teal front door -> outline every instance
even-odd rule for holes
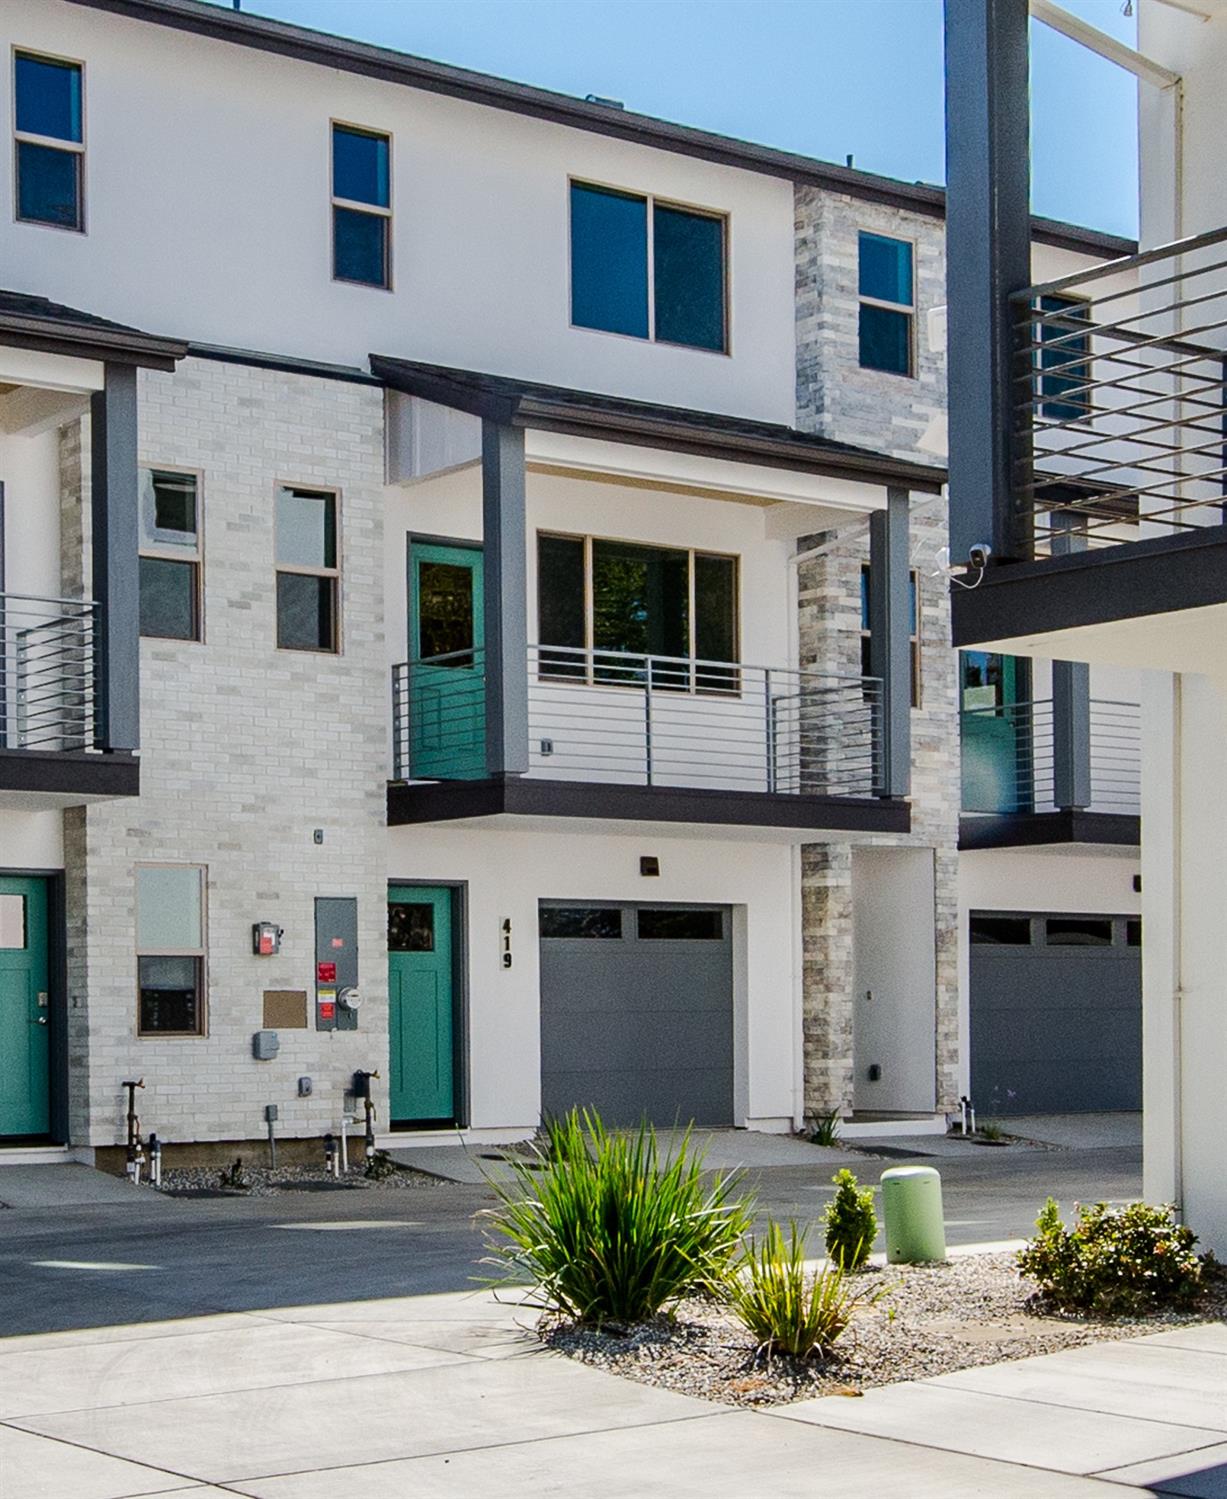
[[[976,651],[960,652],[960,682],[963,809],[970,812],[1010,813],[1032,811],[1034,802],[1031,718],[1029,705],[1022,701],[1023,664],[1012,656]]]
[[[393,1123],[453,1123],[456,1117],[453,940],[453,892],[447,888],[393,886],[389,893],[388,949],[389,955],[390,1110]]]
[[[409,648],[410,774],[416,779],[478,779],[485,774],[485,684],[483,640],[483,561],[481,548],[411,542],[409,557]]]
[[[36,878],[0,876],[0,1137],[45,1136],[50,1130],[49,1097],[49,1024],[48,899],[46,882]]]

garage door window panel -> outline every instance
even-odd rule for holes
[[[540,936],[547,939],[618,940],[622,938],[622,913],[620,909],[580,907],[542,907],[539,916]]]
[[[1113,945],[1113,923],[1110,918],[1050,917],[1046,923],[1046,940],[1048,946],[1090,946],[1105,947]]]
[[[724,937],[723,913],[719,910],[652,908],[640,908],[637,913],[637,935],[642,940],[722,941]]]

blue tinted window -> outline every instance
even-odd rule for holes
[[[388,286],[387,234],[389,219],[384,216],[334,206],[334,276],[338,279],[376,286]]]
[[[333,197],[385,208],[390,205],[389,186],[389,142],[386,136],[364,133],[334,125],[333,134]]]
[[[859,313],[859,363],[864,368],[906,375],[911,373],[911,315],[862,302]]]
[[[658,340],[724,352],[725,343],[724,225],[722,219],[655,204],[653,220],[655,335]]]
[[[1050,295],[1040,299],[1040,312],[1050,318],[1039,326],[1040,396],[1045,397],[1040,406],[1040,416],[1054,421],[1077,420],[1087,414],[1090,405],[1089,393],[1085,388],[1092,376],[1086,357],[1090,351],[1090,335],[1078,330],[1077,324],[1089,321],[1089,309],[1086,304],[1076,299]]]
[[[648,334],[647,204],[646,199],[573,183],[571,190],[571,321],[578,326],[646,338]]]
[[[874,234],[862,232],[859,237],[859,292],[861,296],[910,306],[913,301],[912,247],[910,243]]]
[[[19,140],[17,144],[17,170],[18,174],[17,217],[23,220],[77,229],[82,227],[81,206],[80,153],[47,147]]]
[[[15,65],[16,105],[16,129],[21,132],[77,143],[82,142],[81,69],[79,65],[18,54]]]

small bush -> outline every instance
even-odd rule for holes
[[[721,1290],[750,1221],[749,1204],[735,1195],[742,1176],[717,1174],[704,1182],[701,1155],[691,1147],[689,1130],[667,1161],[662,1162],[654,1129],[646,1123],[627,1133],[609,1133],[596,1113],[575,1111],[547,1122],[545,1141],[526,1158],[507,1157],[512,1182],[489,1181],[500,1203],[487,1214],[489,1263],[500,1267],[502,1281],[533,1282],[539,1303],[583,1324],[632,1323],[649,1319],[679,1298]]]
[[[832,1179],[836,1187],[834,1196],[825,1209],[825,1241],[827,1250],[832,1259],[845,1270],[855,1270],[865,1263],[872,1251],[878,1228],[872,1189],[859,1187],[855,1174],[845,1168],[836,1173]]]
[[[1070,1229],[1062,1222],[1058,1204],[1050,1196],[1036,1223],[1037,1235],[1017,1256],[1018,1269],[1037,1283],[1043,1296],[1056,1308],[1105,1316],[1142,1314],[1195,1299],[1202,1288],[1203,1262],[1194,1251],[1196,1236],[1186,1227],[1175,1222],[1172,1208],[1135,1203],[1116,1210],[1103,1202],[1078,1208],[1077,1222]]]
[[[826,1147],[833,1147],[839,1145],[841,1138],[841,1112],[837,1109],[815,1117],[810,1124],[809,1137],[811,1143]]]
[[[819,1273],[805,1273],[804,1239],[793,1222],[787,1240],[778,1224],[770,1221],[763,1241],[751,1241],[739,1268],[741,1273],[730,1281],[727,1296],[729,1306],[744,1326],[760,1340],[760,1350],[802,1358],[827,1355],[846,1329],[857,1305],[868,1300],[849,1287],[841,1264],[829,1262]]]
[[[378,1150],[365,1160],[364,1175],[367,1179],[376,1180],[384,1180],[397,1174],[399,1167],[386,1150]]]
[[[1007,1137],[1006,1130],[1000,1122],[993,1120],[986,1120],[980,1124],[978,1132],[983,1139],[994,1143],[1006,1141]]]

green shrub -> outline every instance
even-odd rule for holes
[[[825,1244],[830,1257],[845,1270],[856,1270],[869,1258],[877,1233],[877,1222],[872,1188],[861,1188],[852,1172],[844,1167],[832,1178],[837,1190],[825,1210]]]
[[[674,1301],[690,1295],[716,1292],[723,1286],[750,1219],[749,1204],[735,1194],[742,1176],[717,1174],[704,1182],[701,1155],[691,1147],[689,1130],[667,1160],[662,1161],[654,1129],[646,1123],[626,1133],[610,1133],[593,1111],[573,1112],[547,1122],[544,1142],[525,1158],[507,1157],[513,1180],[489,1182],[500,1201],[488,1214],[487,1248],[504,1281],[532,1281],[541,1304],[581,1323],[632,1323],[651,1318]]]
[[[1196,1236],[1185,1226],[1176,1224],[1171,1207],[1135,1203],[1116,1210],[1103,1202],[1078,1208],[1077,1221],[1071,1229],[1064,1226],[1057,1203],[1050,1196],[1036,1223],[1037,1235],[1017,1256],[1019,1270],[1037,1283],[1043,1296],[1057,1308],[1106,1316],[1141,1314],[1195,1299],[1202,1288],[1203,1261],[1194,1251]]]
[[[809,1138],[811,1142],[824,1147],[833,1147],[839,1145],[841,1138],[841,1112],[837,1109],[815,1117],[810,1126]]]
[[[752,1240],[726,1293],[730,1307],[742,1323],[759,1339],[761,1350],[801,1358],[827,1355],[849,1324],[857,1304],[872,1299],[860,1295],[848,1285],[842,1265],[832,1262],[816,1273],[806,1274],[803,1237],[793,1221],[787,1240],[777,1223],[769,1222],[763,1241]]]
[[[367,1179],[376,1180],[382,1180],[395,1176],[400,1169],[387,1150],[376,1150],[366,1161],[363,1174]]]

